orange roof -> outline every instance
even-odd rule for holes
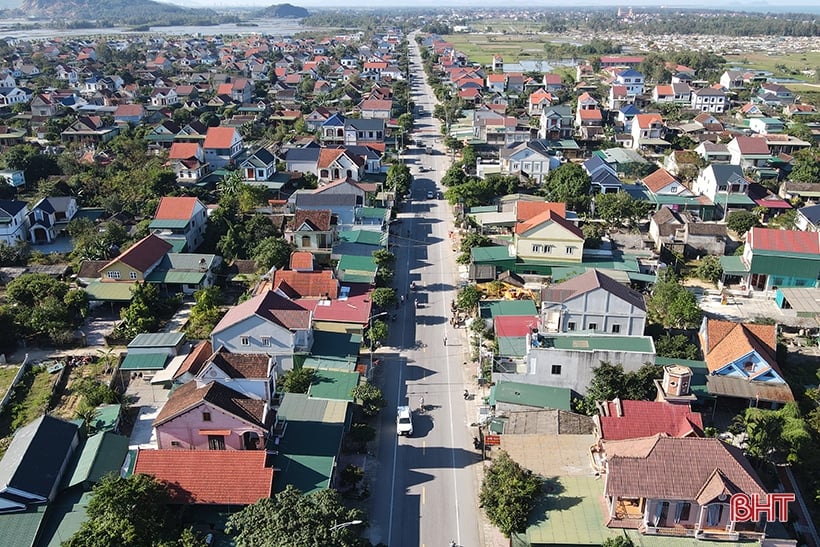
[[[339,284],[333,274],[333,270],[309,271],[277,270],[274,274],[273,286],[275,290],[280,289],[289,294],[294,293],[302,298],[318,298],[326,296],[335,300],[338,296]]]
[[[498,83],[507,81],[506,80],[506,75],[504,74],[489,74],[487,78],[488,78],[488,82]]]
[[[539,89],[535,92],[531,94],[529,100],[530,104],[537,104],[544,101],[552,102],[553,98],[551,93]]]
[[[583,120],[602,120],[602,114],[600,110],[596,109],[583,109],[579,111],[580,113],[580,118]]]
[[[230,95],[234,86],[230,83],[223,83],[218,86],[217,90],[217,94],[220,95]]]
[[[303,271],[308,270],[313,270],[313,266],[314,258],[312,252],[302,251],[296,251],[291,254],[290,261],[290,270],[299,270]]]
[[[331,148],[324,148],[320,150],[319,157],[317,163],[317,168],[325,168],[329,166],[337,159],[344,154],[344,150]]]
[[[118,256],[105,265],[102,270],[118,262],[121,262],[140,272],[144,272],[152,265],[156,263],[174,247],[170,244],[154,234],[150,234],[132,245]]]
[[[739,323],[707,319],[706,339],[701,338],[707,368],[713,372],[740,358],[754,350],[765,360],[773,370],[780,374],[775,358],[776,336],[776,329],[774,325],[762,325]]]
[[[171,197],[162,197],[156,211],[154,218],[158,220],[190,220],[193,216],[196,206],[199,201],[197,197]]]
[[[516,202],[516,218],[517,222],[526,221],[546,211],[552,211],[558,214],[562,217],[566,217],[566,207],[565,203],[559,202],[533,201],[520,200]]]
[[[204,148],[219,149],[223,149],[230,148],[233,142],[234,137],[236,133],[236,129],[231,127],[208,127],[204,144]]]
[[[171,147],[169,154],[169,159],[188,159],[197,157],[200,148],[199,143],[192,143],[174,142]]]
[[[270,497],[274,473],[272,467],[265,467],[266,450],[152,450],[140,449],[137,455],[134,472],[152,476],[168,485],[174,503],[213,505],[249,505],[255,503],[261,499]]]
[[[642,179],[645,186],[651,191],[656,192],[677,181],[677,179],[665,169],[660,168]]]
[[[673,95],[674,93],[673,87],[670,85],[659,85],[657,86],[656,87],[656,91],[658,96],[667,95]]]
[[[187,372],[189,372],[194,375],[198,374],[203,365],[207,363],[208,359],[213,352],[212,346],[209,340],[203,340],[196,345],[188,355],[174,375],[175,380]]]
[[[648,127],[653,123],[663,123],[662,115],[655,113],[650,113],[648,114],[637,114],[634,119],[633,123],[637,123],[638,127],[644,128]]]
[[[536,227],[549,222],[553,222],[558,224],[573,234],[582,239],[584,238],[582,231],[576,226],[566,220],[554,211],[548,210],[535,216],[524,222],[516,224],[515,229],[515,234],[522,234]]]

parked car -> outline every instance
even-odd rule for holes
[[[412,436],[413,432],[412,413],[409,406],[399,406],[397,410],[397,435],[402,436],[400,435]]]

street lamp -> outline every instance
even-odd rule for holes
[[[329,531],[333,531],[351,526],[362,524],[364,522],[361,520],[353,520],[351,521],[334,525],[329,528]]]

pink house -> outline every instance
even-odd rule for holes
[[[159,449],[212,450],[262,450],[269,433],[272,414],[267,402],[244,395],[215,381],[205,382],[198,379],[181,386],[173,392],[153,423]]]

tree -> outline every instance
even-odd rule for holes
[[[314,369],[305,367],[295,368],[286,371],[282,384],[285,392],[292,393],[307,393],[313,380]]]
[[[259,546],[282,547],[290,546],[297,547],[327,546],[332,547],[364,547],[367,543],[355,533],[359,526],[366,526],[364,511],[344,506],[340,494],[332,489],[320,490],[305,494],[289,484],[284,490],[275,494],[270,498],[264,498],[238,512],[231,515],[226,526],[226,531],[233,535],[237,547],[255,547]]]
[[[280,237],[267,237],[258,242],[253,252],[253,258],[258,268],[268,271],[273,267],[282,268],[288,264],[292,253],[294,249],[293,245],[289,243]]]
[[[634,547],[634,544],[630,538],[623,536],[618,536],[616,537],[610,537],[605,539],[602,543],[602,547]]]
[[[351,393],[354,399],[358,401],[361,406],[364,413],[370,416],[376,415],[386,405],[386,401],[380,389],[372,383],[362,383],[355,387]]]
[[[376,320],[371,322],[370,326],[365,331],[364,336],[371,348],[378,347],[378,345],[388,337],[389,333],[389,328],[386,322],[381,320]]]
[[[551,201],[566,203],[567,208],[579,212],[587,212],[590,200],[589,194],[591,185],[589,176],[579,164],[569,162],[562,165],[549,173],[543,188],[545,196]]]
[[[218,322],[222,314],[219,307],[219,288],[215,287],[202,289],[194,293],[195,304],[191,309],[186,330],[187,336],[191,339],[205,339],[209,337],[211,332]]]
[[[798,182],[813,183],[820,179],[820,152],[816,149],[806,149],[795,152],[794,157],[795,158],[794,165],[789,175],[790,181]]]
[[[172,541],[176,535],[176,530],[169,518],[168,505],[171,501],[171,496],[166,486],[148,475],[138,474],[124,479],[112,473],[104,478],[93,488],[87,510],[87,518],[76,533],[65,543],[66,547],[78,547],[115,545],[123,547],[152,547]]]
[[[701,259],[696,269],[695,274],[697,277],[707,282],[716,283],[721,279],[723,272],[719,257],[712,255],[707,255]]]
[[[576,410],[592,415],[597,412],[596,403],[600,401],[608,401],[617,398],[625,400],[653,400],[656,392],[654,380],[661,378],[661,368],[651,364],[647,364],[635,371],[625,372],[622,365],[602,361],[599,366],[593,369],[593,377],[584,399],[576,401]]]
[[[663,275],[654,288],[652,294],[647,302],[647,315],[650,321],[668,328],[693,328],[700,324],[702,317],[702,312],[694,294],[681,286],[671,270],[667,269],[671,273]]]
[[[9,306],[5,310],[14,317],[14,329],[17,333],[26,337],[45,337],[53,343],[62,344],[68,343],[73,338],[74,330],[82,324],[88,310],[88,300],[87,293],[80,289],[71,289],[68,284],[53,278],[46,274],[24,274],[8,284],[6,288],[6,295]]]
[[[463,311],[472,312],[478,304],[481,298],[481,294],[473,284],[468,284],[458,291],[456,298],[456,304],[458,308]]]
[[[394,289],[387,287],[381,287],[373,290],[371,294],[371,300],[379,309],[384,310],[396,304],[398,300],[396,292]]]
[[[394,188],[398,196],[406,195],[409,192],[412,180],[412,176],[409,167],[403,163],[398,163],[390,166],[387,173],[385,183],[385,188]]]
[[[742,236],[754,227],[760,226],[759,216],[749,211],[735,211],[728,214],[727,227],[732,230],[740,236]]]
[[[696,360],[698,357],[698,347],[692,344],[685,335],[681,334],[673,336],[667,332],[666,334],[659,336],[654,339],[655,347],[657,356],[672,359],[677,359]]]
[[[541,489],[542,481],[539,477],[512,460],[505,451],[500,451],[494,458],[492,464],[486,469],[485,474],[481,487],[479,500],[489,520],[507,537],[514,533],[523,532],[526,528],[529,514],[534,507]]]
[[[158,311],[164,308],[157,285],[137,282],[131,290],[132,294],[131,302],[128,307],[123,309],[120,315],[130,336],[135,336],[140,333],[155,332],[160,324],[160,315]]]
[[[747,442],[746,451],[751,456],[772,463],[793,463],[799,460],[802,452],[808,447],[811,441],[811,435],[796,403],[792,402],[777,410],[769,410],[753,407],[747,408],[739,421],[744,428],[747,435]]]
[[[600,218],[604,220],[610,225],[616,225],[625,221],[629,224],[634,223],[646,217],[653,206],[650,202],[634,199],[628,192],[617,192],[595,195],[594,202],[595,214]]]
[[[373,427],[365,423],[354,423],[351,427],[349,435],[351,440],[359,445],[359,452],[364,452],[367,443],[375,439],[376,431]]]

